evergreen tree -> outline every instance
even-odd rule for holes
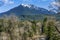
[[[46,33],[47,29],[47,18],[48,17],[44,18],[42,26],[42,34],[45,33]]]
[[[54,22],[53,21],[49,21],[48,24],[48,28],[47,26],[48,30],[46,36],[47,34],[47,36],[46,40],[53,40],[53,36],[56,30],[55,31]]]

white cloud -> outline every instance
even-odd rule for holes
[[[55,6],[56,6],[60,7],[60,2],[52,2],[51,4]]]
[[[10,0],[1,0],[6,4],[14,4],[14,1]]]
[[[4,3],[8,3],[8,0],[3,0]]]
[[[8,2],[11,4],[14,4],[14,2],[12,1]]]

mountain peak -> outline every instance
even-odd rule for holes
[[[19,4],[22,5],[24,7],[32,8],[33,9],[37,9],[38,10],[40,8],[31,4]]]
[[[25,7],[29,7],[30,9],[31,5],[27,4],[20,4]]]
[[[20,5],[12,9],[11,9],[8,11],[1,13],[1,16],[5,14],[10,15],[10,13],[14,13],[16,15],[20,15],[18,16],[23,15],[34,15],[47,14],[55,14],[55,12],[51,11],[53,12],[46,10],[48,9],[41,8],[34,5],[28,4],[20,4]]]

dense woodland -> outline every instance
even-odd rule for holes
[[[60,26],[59,28],[60,24],[60,21],[55,21],[57,20],[52,18],[50,19],[47,17],[45,17],[42,21],[30,20],[21,20],[17,17],[15,15],[5,16],[7,15],[3,16],[4,17],[0,18],[0,40],[60,40],[60,28],[59,30]]]

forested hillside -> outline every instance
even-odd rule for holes
[[[59,30],[60,26],[59,28],[60,21],[56,21],[56,19],[45,17],[42,21],[30,20],[21,20],[17,17],[15,15],[5,16],[7,15],[3,16],[4,17],[0,18],[0,40],[60,40],[60,28]]]

